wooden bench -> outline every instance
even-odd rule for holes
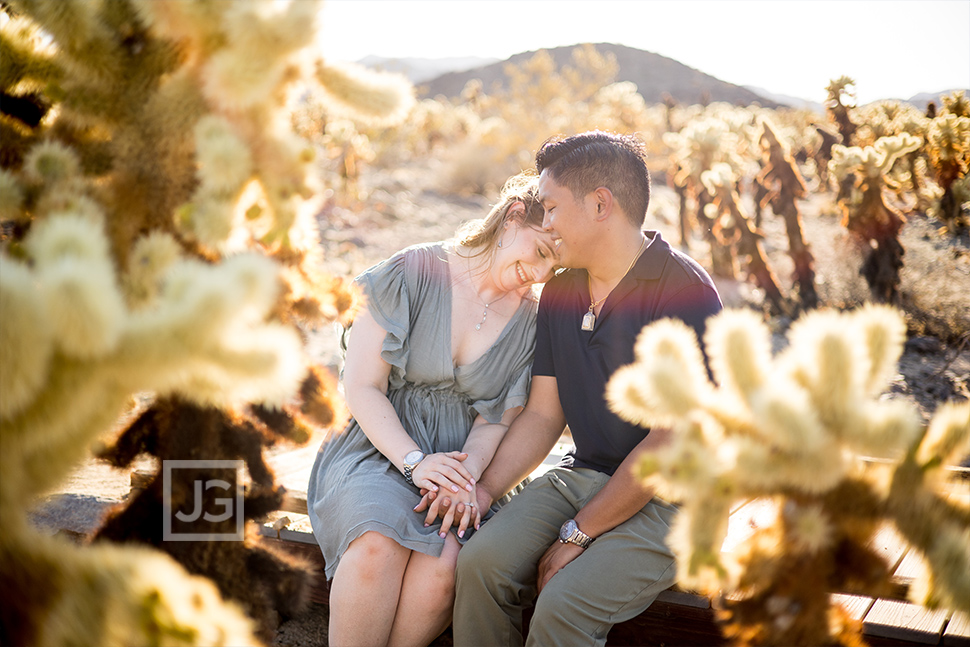
[[[941,610],[931,611],[905,601],[908,586],[925,566],[917,551],[911,551],[891,526],[885,526],[874,536],[873,545],[893,568],[896,598],[888,599],[834,593],[833,597],[857,620],[862,622],[865,639],[871,645],[935,645],[970,647],[970,619],[964,614]],[[267,457],[279,482],[289,489],[280,509],[258,526],[264,541],[308,559],[317,573],[316,583],[311,595],[312,603],[329,605],[329,586],[324,575],[324,560],[313,536],[308,517],[306,495],[304,489],[317,447],[304,447],[293,449],[280,448]],[[715,620],[710,598],[674,588],[663,592],[647,610],[632,620],[616,625],[609,634],[608,645],[726,645]],[[773,503],[765,500],[752,500],[735,508],[730,517],[728,534],[721,549],[729,551],[752,535],[757,529],[771,524],[777,512]],[[532,476],[538,475],[557,463],[566,446],[560,444]],[[151,475],[134,472],[132,476],[132,486]],[[450,645],[450,634],[446,633],[435,645]],[[970,480],[966,480],[968,492],[957,495],[970,497]]]
[[[862,621],[865,639],[871,645],[936,645],[970,647],[970,623],[966,615],[942,610],[931,611],[899,599],[875,599],[870,597],[832,594],[854,619]],[[715,622],[710,598],[674,588],[662,593],[650,608],[632,620],[616,625],[609,634],[608,645],[688,645],[709,646],[726,644]],[[282,509],[259,527],[263,540],[309,559],[319,574],[310,600],[327,606],[329,600],[329,587],[323,574],[324,560],[313,535],[306,512],[305,493],[291,491]],[[923,566],[918,553],[910,552],[893,528],[886,526],[875,536],[873,544],[893,568],[897,591],[903,597],[909,584]],[[760,527],[771,523],[775,510],[771,502],[756,500],[742,505],[732,513],[724,549],[728,550],[743,541]],[[447,635],[435,645],[450,644]]]

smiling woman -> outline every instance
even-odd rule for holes
[[[450,622],[454,591],[454,570],[461,544],[468,538],[476,494],[475,483],[493,456],[498,444],[527,399],[534,344],[537,301],[531,287],[550,278],[558,262],[551,235],[541,230],[543,211],[536,198],[536,177],[516,177],[507,184],[501,199],[484,220],[475,220],[460,231],[455,240],[411,246],[362,273],[355,281],[367,296],[367,307],[355,320],[349,336],[344,374],[345,398],[354,418],[343,433],[327,438],[317,455],[308,486],[308,512],[331,579],[330,643],[336,644],[430,643]],[[423,491],[448,491],[455,503],[440,520],[415,513]]]

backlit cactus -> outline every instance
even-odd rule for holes
[[[970,205],[966,204],[967,191],[965,187],[970,164],[970,103],[960,91],[944,100],[945,110],[931,121],[927,129],[927,151],[930,165],[941,191],[940,199],[932,206],[931,213],[942,221],[956,233],[970,226]]]
[[[851,118],[849,111],[857,106],[853,89],[855,85],[855,80],[845,75],[832,80],[826,88],[827,96],[825,104],[826,110],[831,119],[835,124],[845,146],[853,143],[858,126]]]
[[[730,246],[722,246],[715,233],[714,222],[708,214],[707,207],[713,200],[713,195],[705,190],[702,174],[710,170],[717,164],[727,164],[739,178],[743,176],[750,162],[743,154],[747,148],[747,136],[744,131],[747,114],[740,121],[732,109],[722,104],[715,104],[706,109],[703,115],[691,120],[678,132],[665,133],[662,139],[670,150],[670,160],[675,170],[673,180],[681,197],[680,221],[681,242],[685,247],[694,228],[686,201],[693,201],[696,205],[693,219],[704,238],[711,245],[712,273],[717,277],[736,278],[735,261]]]
[[[615,373],[606,392],[611,406],[622,418],[647,426],[668,426],[674,430],[673,441],[640,464],[640,474],[658,487],[661,494],[683,502],[671,539],[681,583],[708,592],[723,591],[718,616],[726,635],[742,644],[792,645],[857,644],[859,634],[830,601],[829,593],[843,591],[880,595],[888,592],[889,567],[868,544],[879,524],[888,521],[928,560],[929,580],[911,588],[918,603],[970,610],[970,541],[970,510],[965,502],[948,500],[942,490],[946,475],[943,468],[970,452],[970,402],[942,404],[926,428],[912,406],[879,397],[892,376],[906,336],[902,315],[887,306],[869,306],[851,313],[816,311],[805,315],[791,327],[787,348],[773,356],[770,329],[751,311],[728,310],[709,321],[704,346],[715,381],[709,381],[697,339],[690,328],[670,319],[647,326],[636,341],[636,362]],[[772,524],[757,531],[731,554],[720,552],[732,504],[753,498],[772,499],[779,513]],[[880,460],[866,468],[866,457]]]
[[[904,250],[898,239],[900,230],[906,221],[905,214],[885,200],[886,178],[897,159],[905,154],[918,150],[921,143],[919,139],[906,133],[896,136],[879,138],[874,145],[863,148],[836,145],[833,149],[833,158],[829,164],[829,170],[849,191],[838,201],[843,212],[843,225],[861,240],[866,252],[860,273],[867,279],[873,299],[883,303],[896,303],[898,299],[899,271],[902,266]]]
[[[740,198],[736,189],[737,179],[733,170],[728,164],[718,163],[712,169],[701,174],[701,179],[707,190],[714,198],[711,208],[715,234],[724,247],[736,246],[738,253],[746,260],[748,272],[757,286],[765,292],[765,296],[774,312],[781,313],[787,309],[778,281],[769,265],[763,243],[763,234],[756,230],[742,209]]]
[[[767,189],[764,201],[771,206],[773,211],[785,220],[789,244],[788,252],[794,264],[794,279],[798,289],[798,300],[803,308],[809,309],[818,306],[818,298],[815,286],[814,258],[804,237],[802,219],[797,200],[804,198],[807,193],[807,188],[799,170],[792,157],[790,147],[778,134],[771,120],[765,118],[761,120],[762,132],[759,140],[762,150],[762,169],[755,180]]]
[[[343,110],[381,120],[399,118],[410,104],[410,86],[315,57],[321,2],[302,1],[177,2],[24,0],[4,4],[0,16],[0,220],[0,376],[5,392],[0,401],[0,514],[6,527],[0,542],[0,589],[39,592],[3,606],[3,644],[253,644],[256,627],[206,580],[189,576],[169,558],[141,549],[96,546],[76,548],[29,530],[25,511],[37,496],[56,487],[123,411],[132,392],[178,397],[192,406],[230,408],[253,403],[274,435],[296,438],[278,413],[300,398],[319,420],[334,416],[335,389],[325,381],[301,394],[310,366],[303,350],[303,328],[348,316],[355,296],[343,281],[322,275],[315,218],[319,203],[311,146],[292,131],[289,102],[307,84],[319,85]]]

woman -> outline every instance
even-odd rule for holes
[[[457,241],[411,246],[361,274],[357,279],[368,300],[350,330],[343,378],[345,398],[354,417],[343,434],[328,439],[317,454],[308,489],[309,516],[331,578],[329,635],[331,645],[427,645],[449,625],[454,595],[454,572],[461,543],[472,530],[468,526],[475,499],[474,483],[487,466],[505,432],[526,401],[533,350],[537,301],[532,286],[550,279],[558,263],[552,237],[540,230],[544,211],[536,199],[536,178],[517,175],[507,183],[500,202],[484,220],[460,231]],[[454,504],[440,523],[429,524],[415,510],[422,490],[449,491]]]

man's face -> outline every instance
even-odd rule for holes
[[[540,175],[538,185],[538,198],[544,209],[543,229],[551,233],[556,244],[561,265],[565,267],[580,267],[583,254],[583,243],[586,237],[590,219],[589,206],[586,200],[577,200],[570,189],[557,183],[545,169]]]

